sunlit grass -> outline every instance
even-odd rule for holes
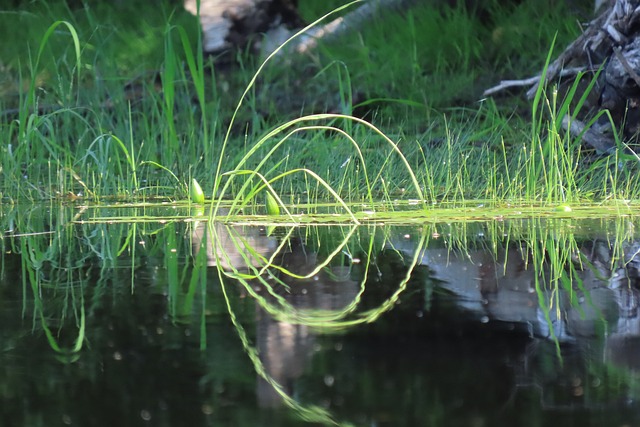
[[[201,185],[206,200],[235,199],[238,210],[263,201],[266,187],[286,213],[286,204],[320,204],[337,200],[353,221],[357,202],[384,202],[392,210],[396,201],[419,199],[426,209],[437,203],[484,199],[502,203],[561,204],[633,199],[638,197],[637,157],[623,152],[623,145],[610,156],[592,156],[579,142],[559,129],[563,116],[577,114],[575,89],[561,100],[552,87],[540,89],[532,103],[532,119],[507,116],[497,103],[487,99],[471,107],[437,111],[414,88],[434,88],[423,80],[451,74],[454,69],[472,76],[481,60],[479,34],[459,32],[444,45],[414,45],[404,65],[399,58],[387,57],[385,69],[374,70],[377,52],[386,53],[368,30],[351,36],[354,43],[368,45],[369,58],[335,57],[341,50],[330,46],[322,47],[319,66],[326,63],[314,77],[310,88],[334,88],[342,113],[301,115],[291,120],[285,114],[266,119],[257,115],[268,94],[275,94],[283,75],[279,61],[265,61],[253,71],[249,61],[236,74],[233,89],[244,85],[244,95],[228,92],[229,75],[221,76],[211,61],[202,55],[199,32],[187,29],[184,16],[165,10],[149,31],[160,35],[158,49],[147,58],[158,72],[129,69],[139,75],[126,86],[125,74],[107,60],[115,47],[105,41],[98,47],[92,43],[105,28],[87,34],[85,25],[99,20],[93,9],[86,9],[48,27],[33,50],[32,60],[18,62],[22,87],[16,115],[2,128],[0,191],[4,200],[80,200],[103,202],[111,198],[130,201],[188,199],[193,178]],[[433,28],[474,28],[472,11],[445,7],[445,11],[413,9],[405,33],[393,35],[403,41],[427,38]],[[361,74],[377,76],[379,92],[354,105],[354,93],[374,84]],[[356,108],[371,108],[381,101],[398,109],[375,108],[365,119],[349,116]],[[445,62],[429,70],[421,69],[418,62],[435,55]],[[429,31],[415,16],[424,15],[431,24]],[[496,21],[513,11],[497,9]],[[406,117],[383,116],[388,113],[406,112]],[[457,52],[451,57],[437,55],[439,51]],[[422,116],[420,130],[415,125],[415,115]],[[388,82],[401,82],[409,86],[390,87]],[[399,75],[408,65],[413,72]]]

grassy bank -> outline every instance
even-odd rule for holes
[[[221,69],[201,53],[196,19],[178,7],[167,4],[156,8],[127,2],[72,9],[61,3],[25,2],[25,7],[0,13],[4,41],[0,54],[4,78],[0,87],[0,190],[2,203],[19,200],[74,199],[102,200],[108,199],[186,198],[192,177],[200,182],[206,196],[252,198],[261,188],[257,171],[285,201],[306,202],[341,196],[350,200],[424,197],[428,201],[482,199],[552,203],[639,197],[635,171],[637,159],[632,155],[595,156],[559,130],[563,101],[544,91],[534,103],[522,103],[522,93],[511,98],[480,100],[482,91],[502,78],[526,77],[541,69],[555,35],[561,47],[577,35],[576,12],[563,2],[528,2],[506,7],[495,0],[476,10],[437,3],[412,8],[406,14],[380,17],[336,44],[322,46],[309,56],[269,62],[249,87],[260,62],[240,52],[238,66]],[[301,14],[311,21],[326,11],[302,2]],[[241,94],[248,87],[245,98],[236,111]],[[307,115],[329,112],[333,115]]]

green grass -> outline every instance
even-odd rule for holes
[[[563,100],[548,87],[528,106],[511,99],[477,101],[483,89],[504,77],[527,76],[542,68],[555,36],[560,47],[575,36],[574,16],[563,2],[551,2],[544,8],[531,2],[506,7],[490,1],[480,11],[443,5],[414,7],[404,15],[389,14],[348,35],[342,43],[322,45],[317,52],[285,63],[280,59],[258,64],[255,58],[240,55],[241,66],[230,71],[216,69],[211,58],[203,57],[195,18],[173,5],[146,10],[143,21],[131,19],[139,5],[100,5],[72,11],[61,3],[35,2],[20,10],[0,13],[0,23],[7,41],[0,51],[4,73],[0,94],[0,108],[5,118],[0,128],[0,201],[68,199],[80,196],[91,201],[118,199],[143,201],[156,198],[187,199],[193,178],[199,182],[207,199],[235,198],[239,209],[257,200],[262,205],[269,191],[283,209],[287,203],[354,202],[419,198],[428,203],[474,199],[551,204],[638,198],[637,158],[620,150],[610,156],[595,156],[559,129],[562,116],[573,113],[582,96],[570,91]],[[330,5],[301,6],[304,18],[317,19]]]

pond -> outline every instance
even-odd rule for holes
[[[628,215],[591,218],[529,216],[467,221],[437,219],[414,225],[269,225],[233,220],[211,221],[182,205],[80,207],[71,203],[39,206],[3,206],[0,274],[1,364],[0,396],[3,425],[40,426],[68,425],[85,426],[183,425],[282,426],[329,425],[380,426],[471,426],[640,425],[640,333],[639,300],[640,243],[635,232],[639,219]]]

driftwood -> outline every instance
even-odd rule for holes
[[[298,41],[294,45],[296,51],[302,53],[307,51],[316,47],[318,40],[329,41],[335,40],[347,33],[361,28],[373,19],[377,15],[383,12],[407,10],[411,5],[416,4],[416,0],[370,0],[344,16],[336,19],[326,24],[310,30]]]
[[[304,26],[296,11],[296,0],[200,0],[200,19],[203,32],[203,47],[206,52],[216,54],[229,49],[250,49],[266,56]],[[382,11],[402,11],[415,4],[418,0],[368,0],[356,5],[346,14],[325,24],[314,27],[292,43],[289,52],[294,51],[301,53],[307,52],[316,47],[319,39],[328,41],[337,39],[346,33],[360,28]],[[197,11],[197,0],[185,0],[185,8],[195,15]]]
[[[598,68],[602,70],[583,110],[581,117],[565,118],[564,127],[572,134],[578,134],[586,145],[593,147],[599,152],[611,152],[616,146],[616,131],[624,139],[631,142],[636,141],[640,127],[640,0],[616,0],[610,2],[597,17],[588,24],[582,34],[574,41],[548,66],[543,85],[549,82],[560,82],[560,86],[568,87],[579,72],[587,72],[594,76]],[[493,95],[508,88],[520,86],[528,87],[527,96],[531,99],[535,94],[543,76],[539,75],[528,79],[505,81],[496,86],[485,91],[485,96]],[[617,129],[612,128],[608,117],[604,115],[588,130],[584,124],[602,110],[608,110]]]
[[[209,53],[220,53],[231,48],[243,49],[259,41],[257,35],[269,32],[277,28],[288,29],[302,27],[303,23],[297,12],[297,0],[199,0],[200,6],[198,11],[198,0],[185,0],[185,9],[195,15],[199,13],[203,34],[203,49]]]

